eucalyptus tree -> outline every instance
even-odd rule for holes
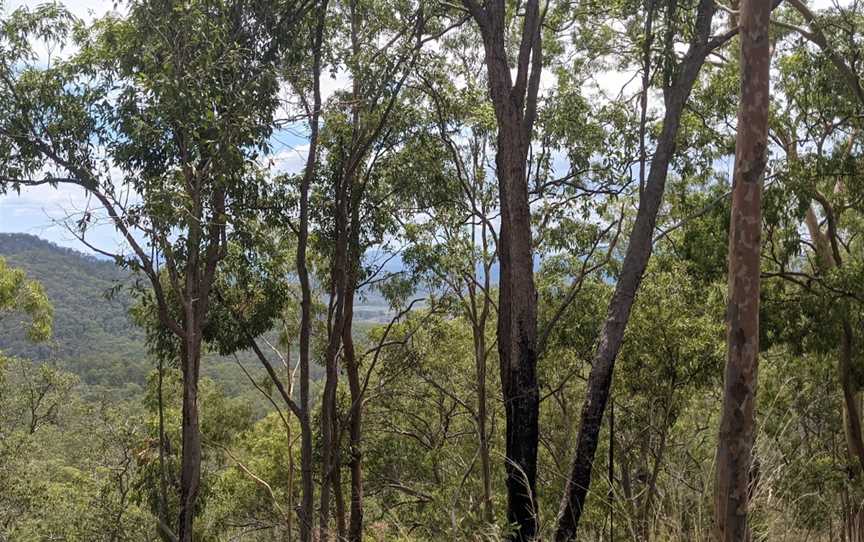
[[[767,284],[786,317],[768,322],[782,327],[778,342],[806,355],[835,357],[837,380],[841,391],[846,460],[850,488],[843,514],[847,532],[860,534],[864,526],[859,509],[864,443],[862,439],[860,401],[861,385],[856,373],[861,302],[857,239],[861,210],[855,176],[861,158],[860,137],[863,102],[857,74],[859,49],[854,37],[860,35],[862,22],[860,6],[837,7],[820,12],[811,12],[803,2],[792,2],[784,17],[773,21],[784,33],[778,45],[779,63],[776,92],[783,96],[782,106],[772,115],[769,134],[779,156],[772,163],[779,181],[766,192],[766,242],[762,253],[767,268],[763,275],[771,279],[782,279],[783,284]],[[835,30],[827,37],[823,29],[829,25]]]
[[[484,48],[488,87],[495,113],[497,126],[496,166],[501,223],[497,248],[500,265],[498,312],[498,350],[507,429],[505,458],[507,471],[508,521],[516,526],[515,540],[531,540],[538,533],[538,511],[536,507],[536,485],[539,430],[539,396],[537,380],[537,300],[534,278],[531,217],[526,166],[537,112],[538,95],[543,67],[542,24],[546,9],[541,9],[539,0],[528,0],[524,6],[524,17],[515,41],[518,45],[515,59],[511,59],[512,49],[508,48],[509,21],[506,3],[502,0],[480,3],[475,0],[463,0],[463,5],[480,30]],[[516,66],[515,81],[510,65]]]
[[[46,295],[43,286],[38,282],[28,278],[23,270],[9,266],[4,258],[0,258],[0,320],[11,316],[20,319],[25,316],[29,321],[20,320],[29,341],[45,341],[51,336],[53,315],[53,308]]]
[[[317,199],[313,217],[318,228],[314,238],[320,245],[315,248],[328,259],[322,278],[329,295],[326,345],[323,357],[325,376],[321,413],[323,483],[321,487],[319,515],[320,536],[326,541],[330,532],[331,490],[335,495],[337,532],[341,537],[360,541],[363,529],[362,415],[366,385],[359,367],[360,358],[355,351],[353,335],[354,300],[359,290],[379,279],[384,266],[368,265],[367,252],[370,248],[384,253],[387,236],[397,224],[399,191],[403,189],[393,184],[397,178],[388,164],[409,132],[418,129],[402,101],[403,88],[420,59],[423,43],[436,38],[436,12],[425,2],[412,2],[407,6],[384,3],[369,4],[353,0],[333,5],[333,68],[345,70],[351,87],[337,92],[324,106],[320,143],[322,162],[315,185]],[[337,427],[336,399],[340,353],[347,377],[351,403],[348,414],[349,463],[351,476],[350,518],[346,521],[341,484],[340,440],[341,429]]]
[[[318,14],[311,44],[312,53],[311,84],[312,100],[304,99],[304,109],[309,119],[310,133],[308,154],[299,192],[299,219],[297,235],[296,268],[301,290],[301,312],[299,337],[300,399],[301,421],[301,445],[302,495],[300,537],[302,542],[310,542],[312,538],[312,521],[314,502],[311,416],[309,391],[310,385],[310,351],[312,316],[312,296],[308,270],[307,253],[309,230],[309,202],[310,188],[316,175],[319,126],[322,101],[320,81],[321,77],[325,25],[328,1],[323,0],[318,7]]]
[[[737,34],[739,29],[735,26],[716,35],[712,34],[716,4],[710,0],[701,0],[693,10],[674,2],[664,5],[649,4],[655,22],[662,16],[663,29],[653,27],[652,35],[661,37],[660,57],[647,66],[653,65],[663,94],[665,109],[651,162],[640,196],[639,208],[628,240],[626,252],[593,359],[571,471],[559,510],[555,534],[556,541],[574,539],[590,483],[593,463],[604,412],[608,400],[615,360],[620,349],[633,302],[653,248],[656,220],[662,201],[670,165],[675,155],[682,115],[702,67],[710,55]],[[680,59],[674,48],[682,41],[686,41],[686,51]]]
[[[301,4],[278,11],[252,2],[191,2],[150,1],[129,3],[127,16],[108,15],[87,28],[56,6],[14,11],[3,26],[0,142],[3,154],[1,175],[5,186],[75,185],[95,201],[70,228],[85,245],[146,276],[152,288],[154,305],[160,324],[176,337],[183,380],[181,499],[176,535],[165,523],[159,525],[165,538],[191,541],[200,483],[201,445],[197,396],[202,348],[206,328],[211,324],[211,307],[217,273],[232,241],[240,235],[262,192],[264,177],[257,164],[271,133],[277,86],[276,60],[281,46],[280,34],[288,31]],[[67,60],[41,62],[32,48],[31,37],[58,43],[72,31],[80,50]],[[92,229],[102,218],[116,229],[130,250],[124,253],[109,252],[90,243]]]
[[[750,483],[751,454],[755,435],[755,409],[759,346],[760,255],[761,247],[761,198],[763,175],[767,160],[767,134],[768,130],[770,46],[768,32],[771,9],[768,0],[743,0],[740,12],[741,96],[739,106],[729,236],[729,298],[726,317],[728,354],[724,382],[724,398],[717,455],[716,518],[717,540],[743,540],[749,537],[747,518]]]
[[[455,58],[427,63],[423,70],[421,89],[426,96],[427,114],[435,131],[434,136],[418,138],[407,151],[416,164],[422,158],[421,182],[426,188],[414,196],[419,219],[403,228],[408,245],[403,253],[403,260],[412,272],[430,289],[455,302],[454,313],[471,325],[477,406],[469,411],[476,425],[482,484],[483,519],[488,524],[495,523],[491,433],[495,430],[490,416],[488,363],[493,354],[496,343],[489,344],[489,328],[495,321],[498,306],[493,299],[493,267],[497,260],[497,228],[493,222],[498,215],[496,183],[490,169],[493,126],[484,107],[483,82],[477,75],[481,70],[470,36],[463,34],[448,38],[447,51]],[[453,82],[453,72],[466,82],[464,90],[458,92]]]

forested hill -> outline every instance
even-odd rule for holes
[[[27,341],[19,320],[12,315],[0,320],[0,352],[38,361],[54,360],[80,377],[85,384],[111,390],[127,390],[134,393],[144,385],[147,374],[153,369],[153,361],[147,357],[144,332],[131,321],[128,310],[134,302],[127,289],[115,287],[131,280],[128,273],[109,261],[56,245],[33,235],[17,233],[0,233],[0,254],[11,266],[25,270],[29,278],[42,282],[54,310],[53,338],[46,343],[36,344]],[[230,395],[246,392],[246,379],[233,358],[209,354],[202,368],[203,373],[217,380]],[[355,308],[358,333],[364,332],[369,326],[385,321],[388,313],[385,301],[375,292],[368,292]],[[259,363],[250,352],[239,352],[239,357],[253,372]],[[320,367],[314,366],[313,377],[319,376]]]
[[[125,290],[119,289],[112,295],[108,295],[117,285],[128,280],[128,274],[109,261],[98,259],[67,248],[61,247],[32,235],[0,233],[0,254],[11,265],[25,270],[28,276],[42,283],[54,309],[54,334],[52,340],[43,344],[32,344],[26,340],[16,319],[11,316],[0,322],[0,349],[9,354],[38,360],[57,359],[68,365],[86,381],[114,386],[123,386],[127,383],[142,383],[149,364],[145,361],[144,333],[131,322],[128,311],[133,301]]]

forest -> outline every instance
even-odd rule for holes
[[[75,251],[20,232],[0,236],[0,542],[73,541],[614,541],[864,542],[864,3],[859,0],[117,0],[107,9],[95,0],[0,2],[0,204],[47,191],[76,198],[53,223],[75,242]]]

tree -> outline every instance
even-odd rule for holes
[[[674,156],[683,111],[701,69],[710,53],[725,43],[739,31],[736,27],[718,37],[710,35],[716,5],[708,0],[701,0],[694,15],[692,32],[686,53],[679,63],[674,64],[675,17],[679,16],[677,3],[670,3],[666,15],[667,30],[665,34],[663,73],[663,92],[665,107],[662,125],[644,188],[640,193],[640,204],[628,242],[626,253],[601,333],[588,381],[588,389],[583,405],[576,449],[566,487],[560,505],[555,532],[556,541],[567,541],[575,537],[591,478],[593,460],[597,447],[601,424],[611,385],[615,360],[620,349],[629,315],[637,292],[653,248],[654,230],[664,191],[670,163]]]
[[[176,537],[183,542],[193,540],[192,526],[200,482],[201,447],[197,396],[202,348],[218,266],[226,255],[230,238],[242,231],[243,220],[255,207],[264,180],[255,163],[271,132],[276,90],[275,56],[281,43],[273,36],[288,29],[296,12],[289,10],[278,20],[255,13],[256,3],[194,2],[182,6],[156,1],[131,4],[127,18],[109,16],[95,24],[89,37],[82,31],[75,36],[82,50],[71,59],[45,67],[36,62],[30,43],[31,35],[56,42],[81,25],[56,6],[16,11],[5,26],[1,91],[4,103],[0,125],[3,187],[68,184],[79,186],[99,202],[96,209],[87,209],[70,229],[89,247],[148,277],[160,323],[176,337],[184,384],[181,501]],[[130,255],[103,250],[87,242],[88,228],[102,216],[114,226],[131,249]]]
[[[4,258],[0,258],[0,318],[12,316],[26,316],[30,322],[21,322],[25,327],[25,332],[28,339],[32,341],[44,341],[50,337],[53,317],[53,309],[45,294],[43,287],[40,283],[26,278],[26,274],[21,270],[9,267]]]
[[[771,9],[769,1],[743,0],[741,8],[741,97],[739,105],[729,238],[729,296],[726,319],[728,352],[724,380],[724,398],[717,454],[716,514],[716,536],[718,540],[737,541],[749,539],[747,515],[750,486],[751,453],[754,441],[754,420],[759,348],[759,322],[761,231],[761,197],[763,174],[767,159],[770,47],[768,32]]]
[[[531,221],[526,165],[537,111],[537,102],[543,63],[541,32],[545,9],[541,11],[539,0],[530,0],[526,3],[516,59],[516,75],[513,79],[506,40],[508,31],[506,7],[504,0],[495,0],[482,5],[474,0],[464,0],[464,5],[479,28],[483,41],[490,96],[494,107],[498,131],[497,138],[496,166],[501,214],[501,223],[497,248],[501,268],[498,305],[498,346],[502,388],[505,405],[507,433],[505,458],[507,471],[508,521],[515,525],[514,539],[531,541],[538,532],[538,513],[535,497],[537,469],[539,398],[536,370],[537,313]]]
[[[390,192],[392,178],[380,172],[411,126],[403,121],[402,91],[420,56],[431,15],[425,2],[410,3],[408,7],[388,4],[367,4],[352,0],[333,7],[342,20],[337,35],[344,39],[345,46],[338,60],[350,76],[350,90],[337,93],[326,107],[320,143],[326,157],[319,174],[320,206],[317,210],[319,252],[328,259],[322,281],[328,289],[327,332],[324,360],[325,377],[321,411],[322,471],[327,483],[323,483],[320,494],[319,525],[321,540],[327,540],[330,530],[331,494],[333,498],[338,536],[357,542],[363,537],[362,417],[366,388],[353,340],[354,302],[359,290],[382,278],[377,276],[384,268],[367,265],[367,251],[374,248],[384,252],[385,235],[397,224],[399,187]],[[351,402],[346,423],[348,427],[350,477],[350,518],[346,519],[341,483],[341,431],[337,417],[337,396],[340,359],[347,377]]]

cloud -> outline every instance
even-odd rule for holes
[[[296,173],[302,170],[306,162],[309,150],[309,144],[305,143],[293,146],[286,147],[272,155],[268,158],[271,169],[274,173],[284,173],[289,174]]]

